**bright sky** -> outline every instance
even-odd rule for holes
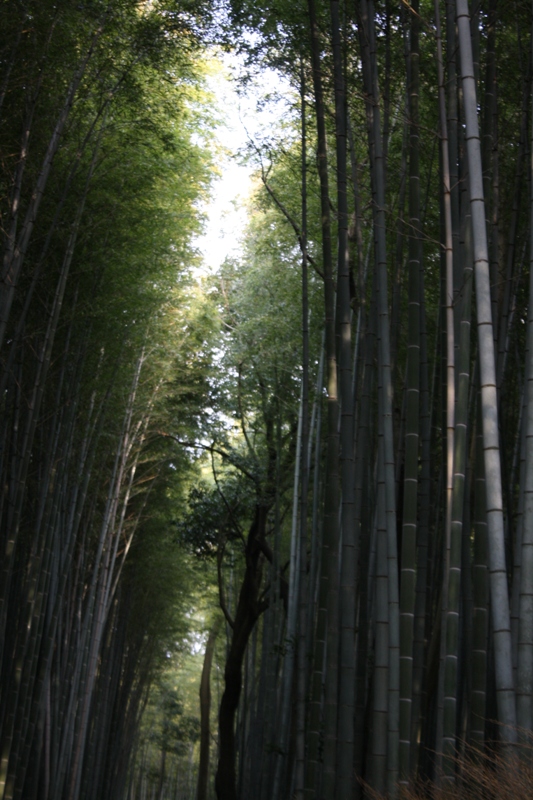
[[[289,87],[284,85],[279,75],[271,71],[265,71],[259,84],[250,88],[246,95],[238,94],[236,84],[221,73],[209,78],[209,84],[217,99],[221,109],[226,115],[226,124],[219,127],[218,139],[228,152],[221,165],[221,176],[213,186],[211,201],[205,209],[208,217],[203,235],[197,240],[197,244],[204,257],[205,271],[216,271],[226,257],[239,252],[239,245],[246,223],[245,201],[250,192],[252,183],[251,176],[257,166],[244,163],[243,152],[250,138],[264,138],[287,110],[287,104],[279,100],[265,103],[259,111],[257,107],[267,93],[284,91],[289,95]],[[240,66],[236,56],[225,54],[222,59],[227,68],[227,77]]]

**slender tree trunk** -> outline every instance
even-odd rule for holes
[[[332,263],[329,186],[327,160],[327,148],[324,101],[322,83],[320,36],[317,20],[314,0],[308,0],[308,6],[311,31],[311,48],[318,145],[317,151],[320,193],[323,273],[324,277],[325,327],[326,333],[328,434],[327,443],[325,504],[322,549],[322,579],[327,599],[327,636],[324,720],[323,794],[330,797],[334,792],[336,761],[338,665],[338,558],[339,536],[339,453],[337,367],[334,312],[334,288]]]
[[[465,113],[470,195],[472,222],[480,368],[487,508],[492,618],[494,636],[496,688],[499,720],[503,725],[501,736],[505,741],[512,742],[516,740],[516,711],[511,652],[510,616],[505,553],[500,454],[499,445],[497,389],[490,288],[488,250],[486,232],[479,130],[478,126],[476,92],[467,0],[456,0],[461,68]]]
[[[355,566],[358,558],[355,531],[354,500],[354,426],[353,421],[354,407],[352,389],[351,323],[348,234],[347,137],[347,120],[345,83],[343,71],[340,22],[338,2],[330,2],[334,64],[336,140],[338,224],[338,254],[336,327],[338,343],[340,378],[340,404],[341,528],[342,551],[340,575],[340,645],[336,792],[342,796],[349,796],[353,791],[355,656],[355,617],[356,605],[355,582]]]
[[[420,372],[420,319],[421,315],[420,280],[421,260],[419,146],[419,121],[418,116],[419,94],[419,2],[414,0],[410,20],[410,31],[408,104],[410,125],[409,171],[409,274],[408,348],[407,363],[405,455],[404,476],[401,566],[400,619],[400,734],[399,767],[400,783],[405,785],[409,782],[411,755],[411,717],[413,690],[413,637],[416,594],[416,550],[418,519]]]
[[[302,210],[301,214],[302,248],[302,434],[301,457],[300,522],[300,547],[298,613],[296,715],[295,795],[298,800],[303,800],[305,775],[305,706],[307,682],[307,639],[308,605],[313,600],[309,596],[308,586],[314,584],[308,580],[307,563],[307,532],[309,473],[309,329],[309,314],[307,260],[307,177],[306,118],[305,101],[306,91],[303,58],[301,62],[300,94],[301,110]]]
[[[219,626],[215,625],[210,632],[207,640],[201,677],[200,684],[200,705],[201,719],[200,742],[200,752],[196,796],[196,800],[207,800],[211,738],[210,725],[211,692],[210,683],[210,675],[216,640]]]
[[[486,493],[483,457],[483,438],[480,399],[478,399],[478,410],[476,426],[476,439],[475,502],[474,525],[475,532],[473,573],[472,668],[471,715],[470,726],[470,739],[474,748],[482,750],[485,737],[487,677],[489,610],[488,558],[486,512]]]
[[[527,329],[527,356],[525,381],[526,409],[524,509],[522,523],[520,581],[519,627],[518,632],[517,685],[517,723],[520,728],[530,730],[533,726],[533,709],[532,705],[533,695],[533,133],[530,146],[530,275]]]
[[[303,460],[307,458],[307,449],[302,447],[303,408],[304,404],[304,386],[302,382],[298,422],[293,491],[291,538],[289,594],[283,666],[281,681],[281,691],[279,711],[280,721],[272,792],[274,800],[283,796],[289,758],[289,735],[291,727],[291,718],[292,702],[291,691],[293,686],[295,658],[298,641],[297,627],[299,618],[299,599],[301,570],[300,565],[301,553],[301,531],[298,525],[300,505],[299,501],[300,475]]]
[[[385,481],[385,500],[388,550],[388,600],[389,618],[388,631],[389,665],[388,673],[389,687],[387,767],[388,774],[387,789],[393,797],[396,791],[398,771],[399,727],[399,606],[394,453],[391,364],[387,280],[385,193],[385,170],[383,159],[375,35],[374,7],[371,1],[361,0],[359,5],[363,24],[360,31],[363,68],[366,83],[367,109],[369,120],[369,147],[372,169],[372,185],[374,216],[374,241],[378,287],[378,349],[380,408],[382,419],[380,424],[383,452],[383,465]]]

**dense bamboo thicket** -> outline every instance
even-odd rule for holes
[[[49,800],[199,800],[334,799],[432,793],[439,797],[505,796],[502,781],[527,797],[533,722],[533,8],[521,0],[364,0],[232,1],[213,3],[111,1],[18,3],[5,0],[0,47],[0,191],[3,262],[0,290],[0,547],[0,799]],[[208,39],[239,51],[247,84],[265,65],[283,75],[290,97],[279,125],[249,144],[258,179],[241,253],[195,289],[186,276],[195,259],[190,238],[199,228],[198,202],[209,182],[209,118],[198,47]],[[196,576],[213,574],[219,600],[201,624],[208,628],[198,718],[181,717],[179,692],[160,672],[183,633],[187,587]],[[176,753],[189,759],[182,776]],[[217,693],[209,683],[216,664]]]
[[[190,242],[200,228],[198,205],[210,181],[209,117],[194,11],[179,4],[2,2],[0,32],[0,205],[3,261],[0,286],[0,551],[0,797],[5,798],[117,798],[127,794],[129,763],[149,685],[179,629],[177,619],[187,606],[187,583],[168,524],[190,461],[170,450],[154,433],[171,418],[174,429],[196,430],[207,387],[209,313],[187,276],[197,259]]]
[[[225,374],[235,398],[224,399],[242,433],[221,443],[215,492],[221,512],[214,539],[228,640],[224,690],[219,711],[218,756],[215,785],[218,798],[341,798],[386,793],[392,797],[418,782],[435,781],[444,793],[464,791],[465,756],[517,770],[530,759],[529,734],[532,728],[531,500],[531,292],[531,5],[518,2],[353,2],[249,3],[232,1],[226,35],[239,44],[250,72],[266,64],[282,73],[293,88],[293,121],[252,144],[262,180],[241,262],[220,272],[221,308],[226,323]],[[203,530],[192,514],[188,533],[200,537]],[[235,481],[248,488],[248,503],[235,492]]]

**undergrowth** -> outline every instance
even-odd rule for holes
[[[443,776],[433,781],[420,781],[409,787],[401,787],[398,794],[400,800],[533,800],[533,740],[529,731],[519,745],[508,747],[504,750],[483,752],[471,747],[465,748],[465,753],[455,758],[455,779]],[[365,787],[365,795],[371,800],[387,800],[385,796]]]

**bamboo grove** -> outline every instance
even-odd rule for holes
[[[290,134],[271,132],[251,144],[262,184],[255,197],[256,214],[236,276],[228,264],[219,279],[227,329],[233,414],[242,437],[219,449],[220,464],[213,463],[220,512],[211,545],[217,551],[221,606],[228,626],[225,685],[218,714],[218,747],[215,785],[218,798],[334,798],[400,794],[418,781],[469,788],[463,758],[496,758],[518,773],[531,754],[533,656],[531,510],[531,334],[532,182],[531,178],[532,10],[527,3],[457,2],[250,3],[234,0],[225,34],[239,45],[251,73],[264,63],[281,72],[294,88],[295,122]],[[285,330],[294,308],[294,280],[300,281],[300,334],[291,335],[301,354],[290,352]],[[189,536],[202,535],[199,519],[208,493],[190,516]],[[248,489],[247,504],[234,488],[241,481]],[[276,294],[271,281],[282,270]]]
[[[519,777],[529,769],[533,723],[533,107],[533,9],[522,0],[385,0],[197,3],[93,0],[83,4],[3,1],[0,51],[0,193],[3,260],[0,296],[0,539],[0,797],[4,800],[130,800],[335,798],[397,795],[425,782],[474,797],[475,767],[492,758]],[[258,177],[242,252],[201,284],[190,280],[201,200],[214,170],[213,118],[203,79],[202,49],[214,45],[237,50],[250,75],[268,65],[291,86],[292,108],[278,126],[249,144]],[[149,740],[155,680],[184,633],[190,582],[210,573],[217,587],[201,679],[197,781],[180,782],[163,736],[150,763],[140,735],[142,715]],[[172,718],[179,705],[176,693],[161,683],[160,701]],[[211,665],[219,677],[215,726],[211,726]]]
[[[1,577],[0,582],[0,797],[5,798],[113,798],[126,796],[130,779],[129,765],[150,683],[180,633],[176,618],[188,608],[186,573],[177,556],[168,527],[169,505],[178,499],[190,459],[169,449],[154,433],[172,417],[174,429],[196,430],[206,388],[208,314],[188,275],[197,258],[191,241],[200,228],[198,204],[207,192],[213,168],[208,144],[212,113],[204,85],[205,64],[200,59],[196,10],[181,4],[39,2],[1,2],[0,67],[0,203],[3,261],[0,294],[0,466],[2,491],[0,502]]]

